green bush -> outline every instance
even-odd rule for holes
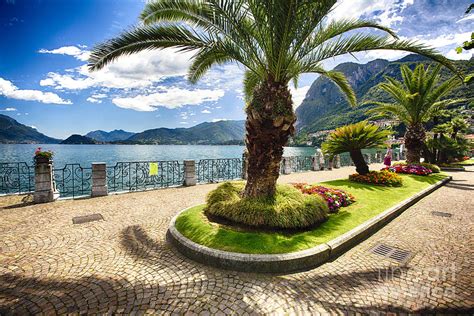
[[[206,207],[204,211],[206,215],[210,215],[225,219],[235,223],[258,227],[271,228],[280,228],[289,229],[310,227],[320,223],[327,219],[328,207],[325,201],[319,196],[309,195],[304,194],[297,189],[289,185],[277,185],[276,193],[274,197],[256,198],[242,198],[241,193],[244,187],[244,182],[226,182],[208,194]]]

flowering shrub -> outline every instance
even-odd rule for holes
[[[330,213],[336,213],[340,207],[345,207],[355,202],[355,198],[350,194],[342,190],[324,187],[324,186],[306,184],[304,183],[297,183],[292,185],[298,189],[303,193],[313,195],[311,194],[315,194],[319,195],[324,198],[328,205]]]
[[[39,147],[35,150],[34,157],[36,158],[43,157],[49,159],[51,159],[54,153],[51,150],[47,151],[42,151],[42,149],[43,148]]]
[[[432,171],[432,173],[440,173],[441,171],[438,165],[422,162],[418,164],[410,164],[413,165],[418,165],[426,168]],[[407,166],[407,164],[405,163],[395,163],[394,166],[400,165],[403,166]]]
[[[387,186],[401,186],[403,181],[401,177],[395,173],[388,170],[383,170],[379,172],[377,171],[371,171],[365,175],[361,175],[357,173],[349,176],[349,180],[356,182]]]
[[[420,175],[426,176],[432,173],[432,170],[418,164],[409,164],[411,165],[403,164],[398,164],[391,167],[388,167],[381,170],[386,170],[397,173],[409,174]]]

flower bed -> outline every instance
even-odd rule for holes
[[[424,162],[422,162],[418,164],[410,164],[412,165],[416,165],[424,167],[432,171],[432,173],[440,173],[441,171],[440,167],[437,165]],[[407,166],[407,164],[402,162],[397,162],[399,163],[395,163],[394,166],[398,166],[399,165],[403,166]]]
[[[312,185],[304,183],[297,183],[292,185],[303,192],[301,193],[312,195],[318,195],[324,198],[328,205],[330,213],[337,213],[340,207],[345,207],[355,202],[355,198],[350,194],[342,190],[330,188],[318,185]]]
[[[385,168],[381,170],[386,170],[397,173],[410,174],[426,176],[432,173],[432,170],[425,167],[421,165],[415,164],[408,164],[410,165],[402,164],[398,164],[393,166]]]
[[[356,182],[363,183],[378,185],[389,186],[402,186],[403,181],[401,177],[395,173],[388,170],[384,170],[380,171],[371,171],[365,175],[361,175],[357,173],[349,176],[349,180]]]

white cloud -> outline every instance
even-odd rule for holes
[[[403,17],[400,15],[405,8],[414,3],[414,0],[402,0],[398,1],[388,0],[341,0],[335,5],[334,10],[329,14],[330,19],[353,18],[367,17],[375,19],[385,26],[390,26],[403,21]]]
[[[31,101],[36,101],[44,103],[61,104],[72,104],[71,100],[65,100],[56,94],[55,93],[39,91],[40,90],[25,90],[19,89],[11,82],[0,77],[0,94],[8,98],[20,100]]]
[[[205,114],[209,114],[212,112],[206,109],[204,110],[202,110],[201,113]]]
[[[471,32],[462,32],[464,33],[446,34],[442,34],[434,38],[430,39],[425,39],[422,37],[416,37],[422,42],[428,45],[433,47],[438,48],[444,47],[452,45],[460,45],[465,41],[469,40],[471,35]]]
[[[111,101],[117,106],[128,109],[132,109],[138,111],[154,111],[158,107],[163,107],[171,109],[178,108],[185,105],[197,105],[205,102],[216,101],[224,96],[225,91],[220,89],[214,90],[201,89],[191,90],[187,90],[175,87],[167,88],[161,87],[159,92],[146,95],[138,95],[134,97],[115,98]]]
[[[52,54],[56,54],[72,56],[81,61],[87,61],[90,55],[90,51],[84,50],[78,47],[74,46],[65,46],[56,49],[50,50],[45,49],[41,49],[37,52],[45,54],[46,53]],[[85,46],[81,45],[79,46],[83,47]]]
[[[182,124],[188,124],[188,122],[182,121],[178,123]]]
[[[17,111],[17,110],[16,108],[8,107],[2,110],[0,110],[1,111],[6,112],[10,112]]]
[[[107,97],[107,95],[105,94],[98,93],[100,94],[94,94],[87,98],[86,100],[89,102],[94,103],[98,103],[98,104],[102,103],[102,100],[100,100]]]
[[[305,97],[310,87],[309,85],[307,86],[300,87],[296,89],[292,86],[290,87],[290,91],[292,95],[292,99],[294,104],[294,108],[296,108],[301,104]]]
[[[469,51],[462,50],[464,51],[460,54],[459,54],[454,50],[456,49],[451,49],[446,55],[447,58],[454,60],[468,60],[472,58],[474,54]]]
[[[30,125],[31,128],[36,129],[37,129],[37,127],[33,125]]]
[[[90,72],[86,64],[76,68],[71,72],[64,74],[53,72],[48,73],[47,78],[41,80],[40,84],[44,86],[52,86],[57,89],[61,89],[80,90],[95,87],[101,87],[123,89],[150,87],[153,83],[159,82],[168,77],[185,76],[187,72],[193,52],[178,52],[174,49],[143,51],[132,55],[119,57],[117,60],[98,71]]]
[[[214,118],[216,119],[212,119],[212,122],[227,121],[230,119],[220,118]]]

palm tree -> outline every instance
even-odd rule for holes
[[[402,82],[386,76],[386,81],[378,85],[378,87],[389,94],[395,102],[388,103],[373,101],[364,102],[364,104],[374,104],[377,106],[367,112],[375,114],[381,117],[395,117],[406,125],[407,129],[404,137],[407,150],[407,161],[411,163],[419,163],[426,135],[424,124],[443,108],[451,104],[463,101],[459,99],[450,99],[440,100],[445,96],[454,88],[460,84],[459,78],[453,77],[438,85],[439,77],[440,65],[435,66],[434,69],[430,66],[425,70],[424,64],[419,64],[413,71],[406,65],[401,65]]]
[[[391,132],[387,130],[382,130],[375,125],[363,121],[358,123],[340,127],[330,134],[327,139],[322,145],[323,152],[331,155],[335,155],[347,152],[349,153],[358,173],[364,175],[369,172],[369,168],[363,157],[361,149],[383,147]]]
[[[151,49],[176,48],[181,51],[191,51],[195,53],[187,78],[194,84],[214,65],[235,62],[245,67],[243,83],[246,96],[246,146],[248,154],[247,172],[248,176],[243,197],[274,196],[284,146],[294,131],[295,116],[292,99],[288,86],[291,80],[295,85],[302,73],[317,73],[330,79],[338,86],[351,105],[356,105],[356,96],[344,75],[340,72],[324,70],[321,62],[337,56],[370,50],[387,49],[408,51],[429,57],[455,71],[454,67],[448,60],[431,48],[410,40],[398,40],[393,31],[372,21],[348,19],[329,21],[327,17],[336,0],[158,0],[147,3],[140,17],[142,24],[94,48],[90,57],[89,68],[96,71],[121,56]],[[367,28],[376,29],[388,35],[380,35],[354,33],[354,31]]]

